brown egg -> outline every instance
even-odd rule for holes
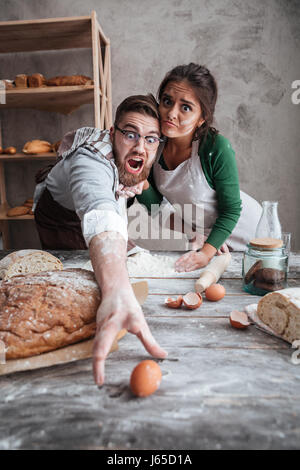
[[[212,301],[218,301],[222,299],[225,295],[226,291],[224,287],[220,284],[212,284],[212,285],[208,287],[205,291],[205,296],[207,300]]]
[[[161,382],[162,374],[161,370],[159,366],[155,361],[151,360],[145,360],[141,362],[133,369],[130,380],[130,386],[131,390],[136,396],[140,397],[144,397],[150,395],[155,392],[158,388]]]

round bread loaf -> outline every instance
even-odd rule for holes
[[[257,311],[259,318],[275,332],[283,337],[287,341],[291,343],[295,340],[300,339],[300,288],[288,288],[267,294],[258,302]]]
[[[75,268],[61,271],[55,271],[17,276],[5,281],[0,282],[0,340],[4,342],[6,349],[6,359],[24,358],[60,348],[94,336],[96,329],[96,314],[100,301],[100,291],[93,273],[86,270]]]
[[[32,249],[26,249],[10,253],[10,254],[0,260],[0,278],[5,280],[14,276],[22,274],[33,273],[45,271],[63,270],[63,263],[57,258],[51,254],[45,251]]]

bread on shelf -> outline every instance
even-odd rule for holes
[[[28,76],[25,74],[18,74],[15,78],[15,80],[14,80],[16,88],[28,88]]]
[[[33,75],[28,76],[28,86],[34,88],[43,87],[41,86],[46,86],[45,84],[46,80],[44,76],[42,74],[38,73],[34,73]]]
[[[9,217],[16,217],[26,215],[30,212],[31,208],[30,207],[22,206],[15,206],[7,211],[6,215]]]
[[[5,82],[4,83],[5,88],[6,90],[13,89],[15,88],[15,84],[13,80],[5,79],[1,81]]]
[[[11,155],[16,154],[17,149],[15,147],[11,146],[6,148],[5,148],[2,153],[6,154],[10,154]]]
[[[39,140],[34,140],[27,142],[24,146],[22,151],[26,154],[34,154],[47,153],[52,151],[52,146],[50,142]]]
[[[57,76],[46,80],[46,85],[49,86],[71,86],[86,85],[90,85],[94,84],[91,78],[83,75],[73,75],[69,76]]]

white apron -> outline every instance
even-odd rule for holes
[[[218,207],[216,191],[209,186],[202,168],[200,157],[198,154],[199,141],[192,142],[192,150],[191,157],[180,164],[173,170],[164,170],[158,162],[159,156],[156,160],[153,166],[154,178],[158,191],[173,205],[175,204],[175,212],[180,212],[186,222],[189,223],[190,219],[186,221],[184,204],[192,204],[193,208],[193,214],[196,215],[196,208],[202,208],[203,214],[202,221],[196,223],[194,215],[191,223],[199,229],[200,224],[200,233],[208,236],[218,216]],[[262,209],[259,203],[254,199],[240,190],[240,195],[242,202],[242,209],[240,217],[232,233],[225,242],[231,251],[244,251],[246,245],[255,235],[255,230],[261,215]]]

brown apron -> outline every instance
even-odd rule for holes
[[[35,221],[41,244],[43,249],[48,250],[86,250],[87,248],[82,232],[81,226],[81,222],[76,212],[65,208],[54,200],[49,190],[45,188],[38,202],[34,212]],[[52,169],[62,158],[59,156],[55,163],[47,166],[43,168],[36,174],[35,179],[37,184],[45,180],[47,176]]]
[[[41,243],[43,249],[50,250],[86,250],[87,248],[83,235],[82,236],[81,222],[76,212],[63,207],[54,200],[49,190],[46,188],[43,193],[38,202],[34,213],[36,225]]]

